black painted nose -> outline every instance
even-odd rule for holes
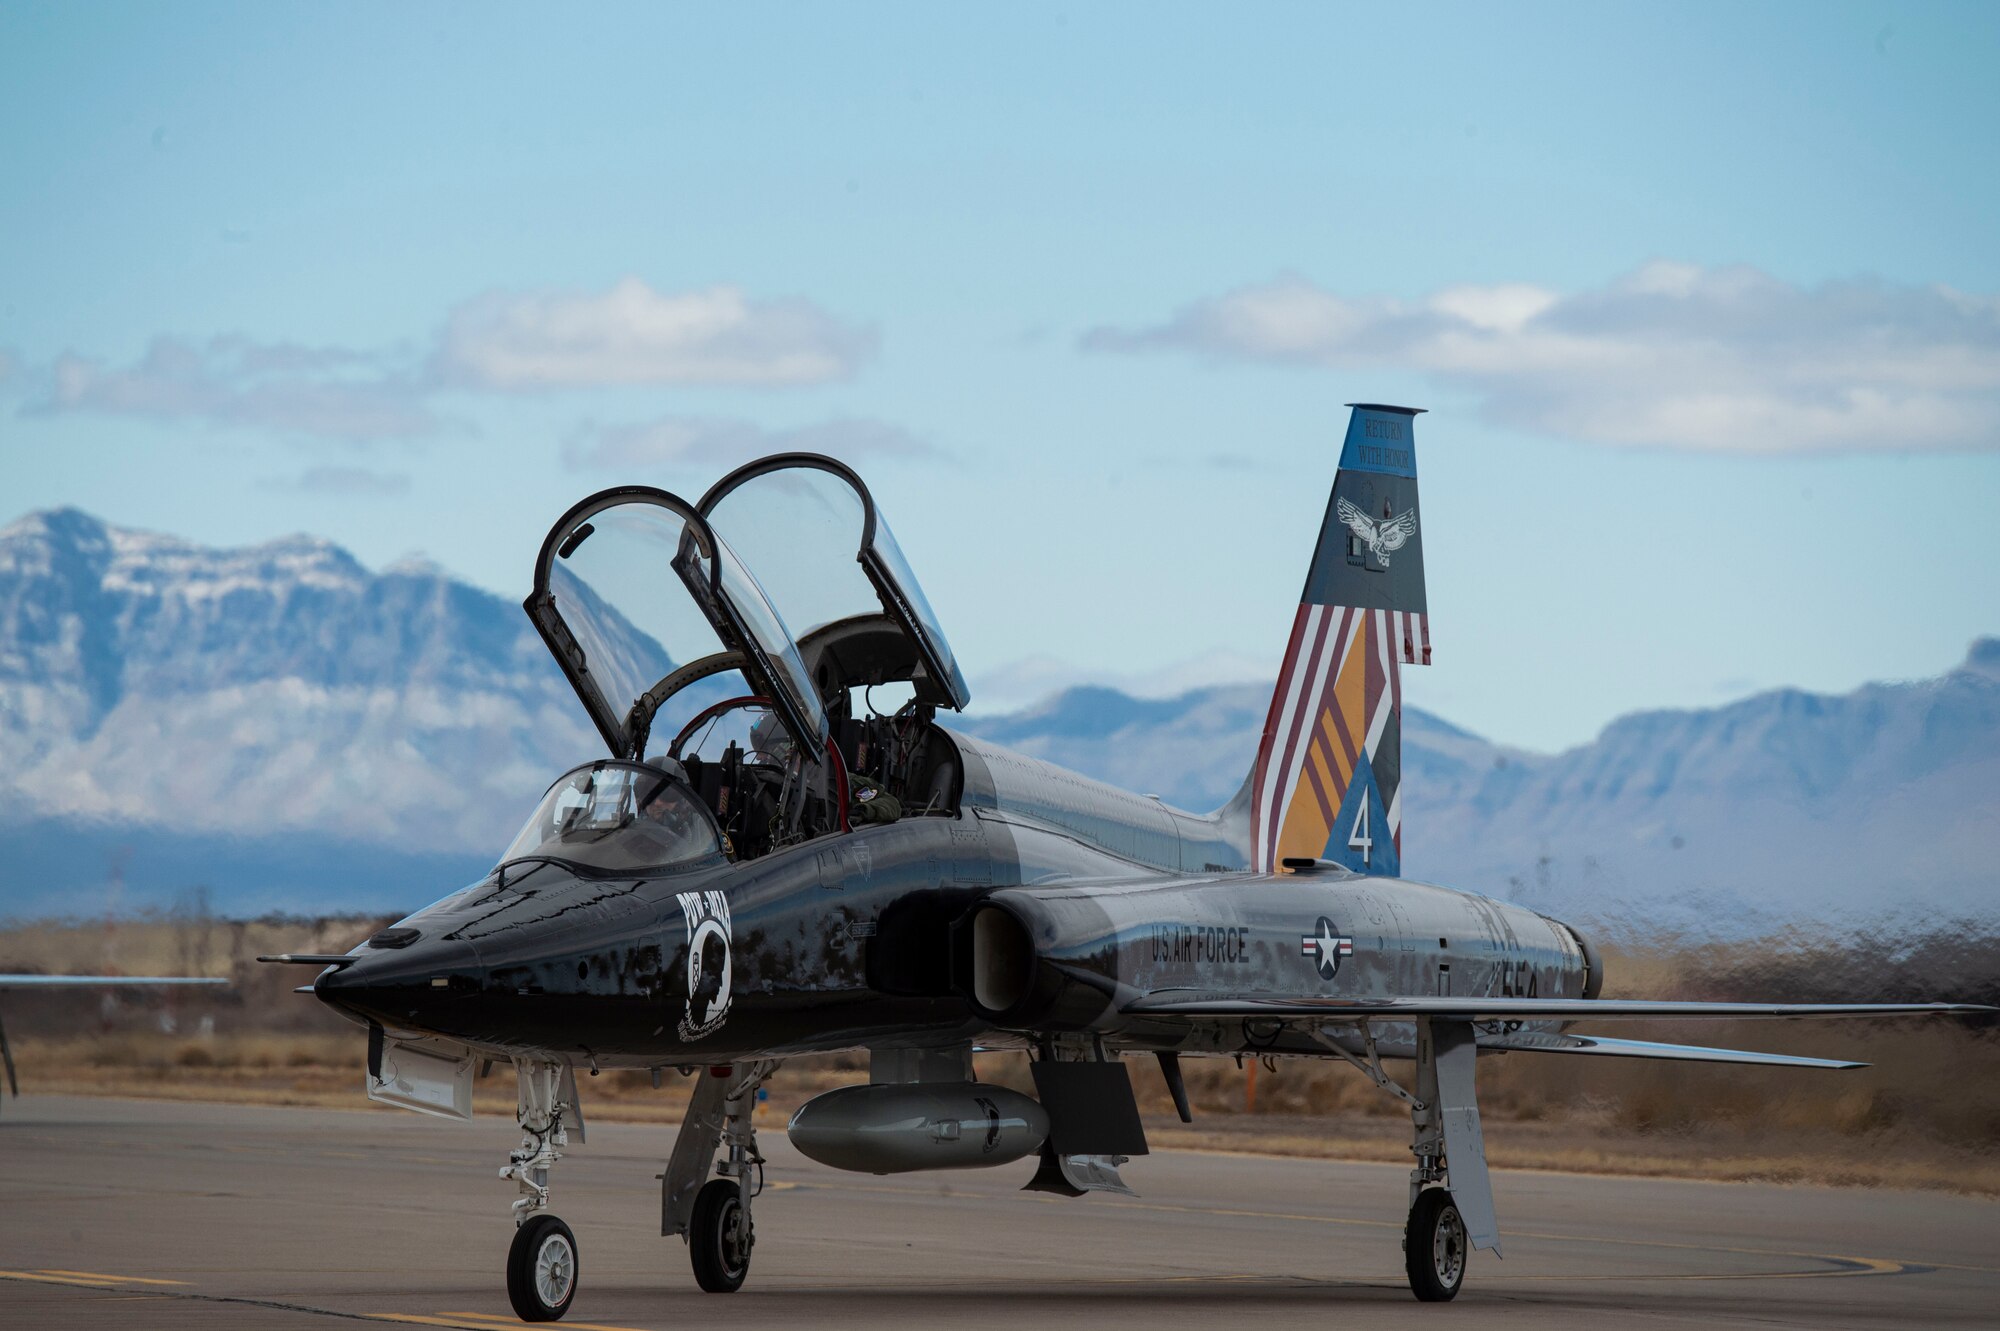
[[[368,1020],[398,1027],[444,1031],[443,1023],[453,1010],[482,991],[484,974],[473,946],[461,940],[420,937],[383,947],[379,936],[355,955],[353,963],[325,972],[314,982],[314,993],[323,1001]]]

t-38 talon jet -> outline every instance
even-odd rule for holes
[[[578,1240],[550,1210],[549,1174],[581,1122],[576,1067],[700,1071],[662,1180],[662,1232],[684,1238],[702,1289],[735,1291],[749,1272],[762,1167],[751,1114],[759,1088],[786,1057],[866,1048],[870,1078],[802,1104],[787,1129],[803,1154],[836,1168],[879,1173],[991,1166],[1040,1155],[1030,1188],[1074,1196],[1127,1189],[1120,1169],[1148,1149],[1122,1054],[1151,1052],[1185,1120],[1182,1055],[1338,1057],[1410,1108],[1415,1138],[1404,1254],[1411,1288],[1425,1301],[1456,1295],[1472,1248],[1500,1249],[1473,1081],[1478,1054],[1517,1051],[1841,1068],[1853,1063],[1571,1034],[1579,1019],[1821,1017],[1972,1010],[1941,1005],[1780,1005],[1603,1000],[1604,966],[1579,931],[1513,904],[1401,878],[1400,668],[1431,659],[1411,408],[1356,405],[1257,754],[1239,794],[1215,813],[1188,813],[951,730],[937,720],[969,699],[947,639],[861,478],[833,458],[789,453],[742,466],[693,504],[656,488],[618,487],[588,497],[560,517],[542,545],[525,608],[605,741],[609,755],[557,780],[489,876],[377,934],[349,955],[275,958],[325,966],[310,992],[367,1024],[369,1095],[421,1111],[466,1118],[475,1065],[512,1062],[524,1139],[500,1173],[519,1187],[506,1286],[523,1319],[561,1318],[578,1290]],[[1027,1051],[1035,1096],[973,1080],[974,1048]],[[900,684],[908,703],[880,715],[869,689]],[[1384,1058],[1414,1060],[1408,1085],[1385,1073]]]

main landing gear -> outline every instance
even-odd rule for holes
[[[734,1179],[718,1178],[708,1181],[698,1193],[686,1239],[697,1284],[705,1291],[719,1293],[735,1292],[747,1277],[754,1236],[748,1207],[744,1202],[739,1184]]]
[[[1475,1041],[1470,1023],[1426,1019],[1418,1022],[1416,1095],[1410,1098],[1417,1166],[1410,1175],[1410,1209],[1404,1237],[1405,1270],[1413,1293],[1420,1301],[1439,1302],[1455,1299],[1463,1282],[1472,1247],[1490,1248],[1498,1256],[1500,1248],[1474,1087]]]
[[[1415,1094],[1400,1087],[1383,1072],[1372,1029],[1363,1021],[1360,1032],[1367,1056],[1364,1060],[1322,1029],[1314,1037],[1330,1051],[1357,1067],[1383,1090],[1406,1102],[1412,1112],[1414,1168],[1410,1176],[1410,1209],[1404,1236],[1405,1269],[1412,1291],[1420,1301],[1441,1302],[1457,1297],[1472,1248],[1500,1249],[1474,1085],[1476,1039],[1470,1022],[1423,1018],[1417,1022]]]
[[[730,1293],[740,1288],[747,1277],[755,1238],[750,1205],[763,1185],[763,1159],[756,1148],[753,1114],[758,1090],[779,1065],[774,1059],[706,1069],[695,1089],[662,1182],[662,1235],[680,1235],[687,1244],[697,1284],[707,1293]],[[708,1177],[719,1144],[724,1158],[713,1166],[718,1177]]]
[[[521,1195],[513,1204],[517,1228],[506,1263],[506,1281],[511,1307],[524,1322],[557,1321],[568,1311],[577,1290],[579,1270],[577,1241],[569,1226],[548,1211],[548,1174],[568,1143],[564,1115],[576,1109],[573,1075],[564,1063],[521,1059],[516,1065],[519,1094],[517,1119],[524,1132],[522,1145],[511,1154],[499,1177],[515,1179]]]
[[[1409,1214],[1404,1239],[1405,1269],[1412,1291],[1420,1301],[1439,1302],[1453,1300],[1462,1285],[1467,1263],[1468,1243],[1466,1227],[1449,1191],[1441,1186],[1421,1190]]]

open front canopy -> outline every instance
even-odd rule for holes
[[[689,683],[728,670],[740,670],[754,691],[769,698],[804,755],[824,750],[827,717],[787,627],[749,571],[685,500],[652,487],[619,487],[594,494],[567,511],[544,540],[526,609],[615,757],[642,757],[655,709]]]
[[[799,656],[820,696],[850,687],[908,681],[924,702],[962,710],[970,693],[934,614],[887,525],[860,477],[838,460],[816,454],[792,453],[761,459],[732,472],[709,490],[698,506],[702,519],[758,570],[764,588],[796,633]]]

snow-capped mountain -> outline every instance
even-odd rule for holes
[[[371,572],[334,544],[302,536],[232,551],[112,527],[74,509],[28,515],[0,534],[0,916],[102,910],[109,861],[123,864],[126,908],[158,902],[199,881],[227,911],[409,908],[482,870],[551,777],[603,748],[518,606],[416,565]],[[1405,717],[1405,867],[1412,875],[1514,898],[1551,913],[1644,932],[1749,932],[1842,919],[1966,917],[1992,924],[2000,902],[2000,640],[1984,640],[1944,677],[1832,697],[1780,690],[1717,709],[1633,714],[1610,725],[1593,743],[1553,756],[1500,748],[1413,708]],[[1072,688],[1020,712],[962,722],[977,734],[1189,808],[1217,806],[1242,782],[1268,702],[1268,688],[1231,685],[1146,701],[1107,688]]]
[[[1631,937],[1757,933],[1892,919],[1940,926],[1962,918],[1989,928],[2000,921],[2000,638],[1978,640],[1961,666],[1932,681],[1869,685],[1841,697],[1782,689],[1713,709],[1634,713],[1611,723],[1592,743],[1552,756],[1499,747],[1415,708],[1405,709],[1403,868],[1412,877],[1483,891]],[[971,728],[1002,743],[1192,808],[1219,806],[1242,781],[1270,700],[1268,687],[1238,686],[1200,690],[1169,700],[1139,700],[1102,689],[1072,689],[1022,713],[975,722]]]
[[[136,848],[129,872],[143,881],[149,826],[167,833],[273,844],[253,859],[283,861],[284,837],[311,836],[323,856],[328,842],[400,847],[424,856],[493,850],[553,773],[599,747],[567,687],[518,607],[414,564],[372,573],[332,543],[299,536],[239,550],[212,550],[170,537],[115,528],[73,509],[34,514],[0,531],[0,779],[9,795],[5,820],[17,851],[32,841],[23,825],[90,829]],[[102,857],[82,855],[76,884],[0,883],[0,909],[32,892],[37,902],[104,880]]]

